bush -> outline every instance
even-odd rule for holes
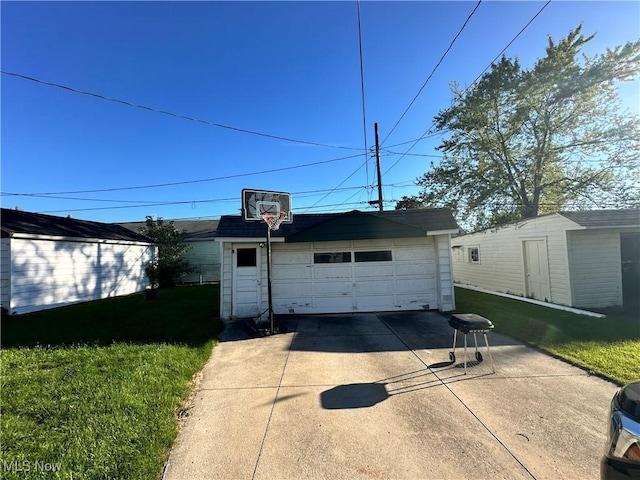
[[[167,223],[161,218],[154,220],[151,216],[147,216],[145,226],[140,229],[140,233],[152,240],[158,245],[158,257],[157,261],[147,263],[145,266],[145,271],[153,287],[157,286],[164,287],[170,287],[175,285],[178,279],[190,273],[192,269],[188,262],[182,256],[192,247],[185,242],[185,231],[179,231],[175,226],[173,220]]]

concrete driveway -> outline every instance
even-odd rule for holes
[[[599,461],[604,449],[609,403],[617,387],[502,335],[488,334],[497,373],[493,374],[484,348],[485,361],[469,368],[466,376],[462,368],[462,350],[457,350],[457,364],[448,363],[453,331],[444,317],[432,312],[393,313],[286,317],[287,333],[261,338],[250,338],[238,323],[229,325],[204,369],[202,381],[192,409],[167,464],[164,479],[420,479],[598,479]]]

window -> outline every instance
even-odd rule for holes
[[[471,247],[468,249],[469,257],[469,263],[478,263],[480,262],[479,251],[479,247]]]
[[[373,262],[392,261],[392,252],[389,250],[385,250],[381,251],[375,251],[355,252],[355,262]]]
[[[257,267],[257,255],[256,248],[238,248],[236,261],[237,263],[237,267]]]
[[[351,252],[338,252],[334,253],[314,253],[314,264],[335,263],[347,263],[351,262]]]

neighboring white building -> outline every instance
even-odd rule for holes
[[[578,308],[599,308],[613,306],[632,305],[640,296],[639,272],[640,268],[640,209],[562,212],[525,220],[495,229],[452,238],[454,278],[457,283],[480,287],[493,291],[511,294]]]
[[[221,244],[215,241],[214,235],[218,225],[218,220],[165,220],[173,223],[177,230],[185,233],[184,241],[192,247],[184,255],[184,259],[188,261],[193,270],[190,274],[178,280],[183,283],[202,283],[219,282],[221,278]],[[128,222],[119,224],[137,233],[145,226],[145,222]]]
[[[24,313],[137,292],[149,286],[144,271],[144,263],[155,259],[156,247],[150,240],[121,226],[6,209],[1,209],[1,236],[0,303],[11,313]]]
[[[346,213],[293,215],[293,224],[284,224],[272,235],[272,285],[274,310],[277,314],[300,313],[341,313],[407,310],[430,310],[451,311],[455,309],[450,246],[451,234],[459,231],[449,209],[421,209],[402,211],[374,212],[353,211]],[[268,308],[266,224],[243,221],[240,216],[222,216],[215,236],[222,246],[221,317],[257,317]]]

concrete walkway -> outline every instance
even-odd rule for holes
[[[250,338],[237,324],[228,326],[205,367],[193,409],[170,456],[163,479],[506,479],[597,479],[606,437],[608,407],[617,386],[505,337],[492,333],[488,335],[497,372],[493,374],[484,348],[485,362],[471,366],[465,376],[462,366],[462,349],[457,350],[457,364],[448,363],[453,331],[444,317],[431,312],[286,317],[288,332],[264,338]]]

